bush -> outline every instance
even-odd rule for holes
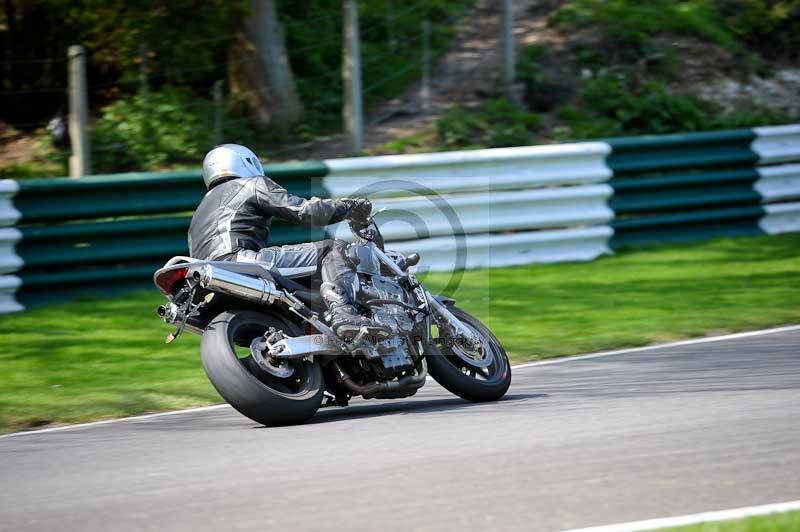
[[[477,109],[460,107],[449,110],[437,122],[438,139],[442,147],[449,149],[456,149],[472,147],[501,147],[525,145],[532,141],[532,133],[538,130],[540,122],[540,115],[529,112],[506,99],[488,99]]]
[[[553,66],[548,51],[545,47],[534,45],[522,48],[516,66],[516,72],[517,80],[525,85],[525,103],[530,110],[538,112],[548,112],[569,99],[573,90],[566,81],[566,74]]]
[[[478,142],[483,126],[479,120],[475,111],[464,107],[459,107],[448,110],[437,122],[437,132],[440,142],[444,147],[451,148],[467,147]]]
[[[560,107],[556,114],[559,122],[567,125],[555,128],[552,134],[554,140],[564,141],[619,136],[625,132],[619,122],[609,118],[599,116],[595,113],[572,105]]]
[[[709,104],[691,96],[670,94],[662,83],[653,80],[638,87],[632,87],[625,80],[610,76],[602,76],[585,82],[581,95],[581,100],[586,107],[591,109],[602,118],[607,118],[619,123],[621,131],[628,133],[658,134],[679,131],[693,131],[700,130],[707,126],[706,119],[711,110]]]
[[[797,120],[790,117],[766,108],[752,108],[750,109],[740,109],[728,114],[720,114],[712,119],[707,129],[729,129],[784,124]]]
[[[584,82],[577,106],[563,106],[557,113],[557,117],[568,125],[570,130],[556,135],[561,140],[570,136],[574,138],[590,138],[644,134],[660,134],[768,125],[787,122],[788,118],[777,113],[761,108],[746,109],[726,114],[716,104],[688,95],[670,93],[665,85],[654,80],[637,86],[624,77],[605,75]]]
[[[622,51],[621,55],[629,55],[637,58],[651,53],[652,39],[657,34],[672,33],[692,36],[703,40],[721,45],[733,53],[742,54],[745,50],[741,43],[726,26],[713,0],[652,0],[645,2],[634,0],[570,0],[551,17],[551,23],[572,27],[585,27],[596,26],[601,29],[604,39],[616,51]]]
[[[171,163],[197,163],[211,144],[211,123],[212,111],[210,102],[193,97],[189,91],[172,88],[167,88],[161,91],[150,93],[147,99],[140,94],[118,100],[103,109],[100,119],[95,123],[92,133],[93,167],[98,172],[128,170],[157,170]]]
[[[733,33],[761,52],[767,57],[786,56],[790,59],[797,59],[800,54],[800,0],[716,0],[724,20]]]

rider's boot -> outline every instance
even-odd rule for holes
[[[387,337],[392,333],[387,328],[380,325],[373,320],[364,317],[354,305],[355,301],[358,283],[355,265],[346,255],[348,243],[341,241],[333,241],[321,261],[321,274],[323,282],[320,288],[320,293],[328,309],[325,316],[335,333],[340,337],[351,338],[359,333],[363,327],[367,328],[368,334],[380,337]]]
[[[340,338],[351,338],[358,334],[362,328],[366,327],[368,335],[383,338],[387,337],[392,333],[389,329],[362,315],[356,308],[353,303],[352,291],[355,274],[351,275],[341,275],[332,282],[324,282],[319,290],[328,310],[325,317],[333,330]]]
[[[345,295],[343,290],[332,283],[326,282],[320,288],[320,293],[325,303],[328,310],[324,316],[334,331],[339,336],[351,336],[357,332],[361,326],[361,316],[354,306]]]

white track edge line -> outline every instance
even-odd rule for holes
[[[516,369],[578,361],[596,358],[660,349],[739,339],[785,332],[800,330],[800,325],[791,325],[768,329],[697,338],[666,343],[599,352],[583,355],[567,356],[550,360],[535,361],[512,366],[512,369]]]
[[[0,439],[29,435],[49,433],[90,427],[132,421],[190,413],[209,411],[226,408],[232,408],[227,404],[212,405],[162,412],[102,420],[90,422],[58,426],[34,430],[17,432],[3,435],[0,435]]]
[[[551,360],[536,361],[512,366],[512,369],[517,369],[570,362],[651,350],[736,339],[800,330],[800,324],[781,327],[715,336],[706,337],[653,345],[600,352],[582,355],[568,356]],[[84,428],[121,422],[133,421],[181,414],[207,411],[226,408],[232,408],[227,403],[207,406],[118,418],[75,424],[66,425],[0,435],[0,439]]]
[[[645,531],[719,521],[723,521],[782,513],[795,510],[800,510],[800,500],[778,503],[699,513],[673,517],[658,518],[646,520],[567,530],[562,532],[634,532]]]

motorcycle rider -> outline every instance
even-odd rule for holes
[[[249,149],[237,144],[223,144],[207,152],[203,162],[203,177],[208,191],[195,212],[190,225],[188,236],[191,257],[203,260],[224,260],[261,263],[270,269],[284,269],[316,267],[322,278],[320,293],[328,309],[325,317],[336,334],[342,337],[352,336],[363,326],[381,330],[373,321],[361,315],[354,305],[357,286],[357,278],[354,264],[346,255],[347,243],[329,239],[310,243],[268,247],[271,221],[275,217],[293,223],[320,228],[346,219],[365,224],[373,208],[369,199],[322,199],[315,197],[307,199],[292,194],[265,175],[258,157]]]

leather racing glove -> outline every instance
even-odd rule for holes
[[[372,204],[370,200],[365,198],[358,198],[354,199],[346,198],[341,201],[346,203],[348,207],[348,212],[345,218],[361,224],[366,224],[372,211]]]

